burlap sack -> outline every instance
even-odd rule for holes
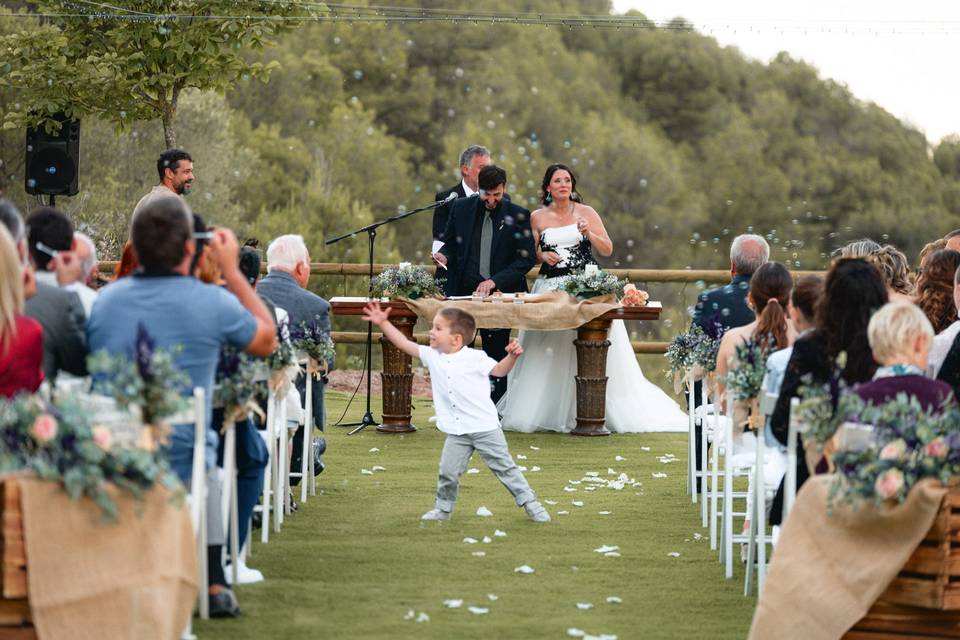
[[[609,311],[622,308],[613,294],[586,300],[578,300],[561,291],[551,291],[524,298],[524,304],[516,304],[508,299],[493,303],[490,298],[483,302],[475,302],[471,300],[444,300],[429,298],[413,300],[401,298],[403,302],[420,317],[431,323],[435,314],[443,307],[456,307],[469,313],[475,318],[478,328],[510,328],[545,330],[558,330],[575,329]]]
[[[756,640],[782,639],[831,640],[839,638],[864,615],[896,575],[931,527],[946,490],[938,481],[925,481],[914,487],[903,504],[893,507],[876,508],[871,504],[863,504],[857,509],[836,505],[828,516],[826,507],[828,490],[834,476],[823,475],[812,478],[804,484],[784,525],[780,539],[773,555],[765,586],[757,605],[749,637]]]
[[[32,616],[39,638],[46,640],[174,640],[179,638],[188,620],[197,592],[197,572],[192,528],[187,507],[172,504],[167,490],[156,488],[146,495],[142,515],[135,514],[133,498],[114,490],[113,496],[119,507],[119,522],[102,523],[99,509],[88,498],[73,503],[58,484],[34,479],[21,481],[23,522],[28,566],[28,588]]]

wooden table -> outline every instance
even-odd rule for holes
[[[654,302],[642,307],[626,307],[608,312],[578,327],[575,343],[577,354],[577,372],[575,376],[577,393],[577,423],[571,434],[581,436],[605,436],[611,433],[605,428],[606,360],[609,345],[608,332],[613,320],[659,320],[662,308],[659,303]],[[381,337],[383,358],[382,387],[383,408],[382,423],[376,430],[386,433],[404,433],[416,430],[410,422],[412,382],[411,358]],[[413,340],[413,329],[418,316],[403,303],[398,301],[381,303],[391,308],[390,321],[407,337]],[[335,315],[359,316],[366,302],[363,298],[335,298],[330,301]]]

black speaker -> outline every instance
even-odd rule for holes
[[[26,136],[25,177],[25,189],[28,194],[59,195],[72,196],[78,193],[79,176],[80,122],[75,120],[69,120],[61,114],[53,117],[63,125],[56,134],[48,134],[43,127],[37,128],[28,128]]]

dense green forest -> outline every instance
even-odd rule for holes
[[[197,181],[189,202],[210,221],[236,226],[241,236],[267,239],[284,231],[304,234],[317,261],[364,261],[366,248],[363,238],[326,247],[322,239],[432,200],[434,192],[457,181],[457,153],[469,143],[485,144],[508,173],[512,199],[533,208],[544,167],[553,161],[566,162],[578,173],[578,191],[602,214],[616,246],[609,266],[724,268],[729,237],[746,229],[765,234],[774,246],[774,257],[801,268],[823,268],[831,251],[849,239],[866,236],[895,243],[913,257],[924,243],[960,225],[960,138],[951,137],[932,148],[923,135],[874,104],[859,101],[842,84],[820,76],[817,69],[784,53],[765,65],[690,29],[679,18],[669,25],[617,29],[459,23],[306,23],[276,37],[276,45],[244,53],[251,60],[279,63],[266,82],[246,77],[224,93],[185,91],[177,114],[179,144],[194,154]],[[57,201],[100,242],[104,258],[117,255],[134,202],[157,180],[153,162],[165,144],[160,121],[129,122],[120,131],[110,121],[87,117],[82,124],[81,194]],[[377,259],[428,261],[430,213],[422,213],[391,227],[379,235]],[[29,210],[33,200],[23,192],[23,129],[0,133],[0,190]],[[600,14],[611,12],[607,0],[492,0],[482,9]],[[32,19],[0,17],[0,37],[36,27]],[[9,85],[0,88],[0,113],[20,107],[18,91]],[[394,2],[390,4],[472,8],[472,2]]]

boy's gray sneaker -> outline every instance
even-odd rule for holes
[[[421,520],[430,521],[446,521],[450,519],[450,512],[446,512],[436,508],[427,512],[421,516]]]
[[[538,501],[532,501],[525,504],[524,508],[527,514],[534,522],[543,523],[550,522],[551,518],[543,505]]]

